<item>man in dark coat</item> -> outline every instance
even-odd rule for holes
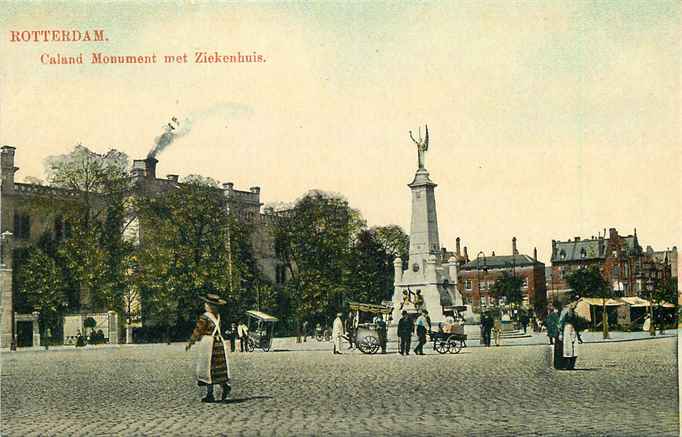
[[[408,318],[407,311],[403,311],[402,316],[398,324],[398,335],[400,340],[400,344],[399,351],[401,355],[409,355],[411,341],[411,337],[414,329],[413,322]]]
[[[379,340],[382,352],[380,353],[384,354],[386,353],[387,337],[387,325],[382,316],[378,316],[376,321],[378,334],[379,336]]]
[[[482,321],[483,333],[484,343],[486,347],[490,347],[491,343],[491,332],[494,325],[494,320],[487,313],[482,316]]]

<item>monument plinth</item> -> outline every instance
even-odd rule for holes
[[[462,305],[461,295],[457,289],[457,264],[455,258],[443,261],[440,248],[434,189],[437,185],[432,181],[424,163],[429,139],[427,126],[425,138],[417,140],[409,133],[418,150],[418,167],[413,180],[408,186],[411,190],[411,200],[412,204],[408,268],[403,271],[401,258],[394,260],[394,321],[400,317],[400,309],[403,302],[403,292],[408,290],[408,296],[415,299],[418,289],[424,300],[424,308],[427,309],[433,322],[443,320],[443,306]]]

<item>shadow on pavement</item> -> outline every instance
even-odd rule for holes
[[[228,399],[226,400],[221,402],[221,403],[226,404],[233,404],[246,402],[254,400],[265,399],[274,399],[270,396],[249,396],[251,397],[237,398]]]

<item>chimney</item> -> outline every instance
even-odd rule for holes
[[[574,242],[578,242],[582,239],[578,236],[576,236],[574,240],[576,241]]]
[[[515,236],[512,239],[512,255],[518,255],[517,244],[517,240]]]
[[[144,177],[145,171],[145,161],[143,160],[139,160],[139,159],[133,161],[133,165],[131,171],[132,175],[138,177]]]
[[[461,256],[460,255],[460,246],[461,242],[460,237],[457,237],[456,240],[456,252],[455,252],[457,257]]]
[[[166,175],[166,176],[169,181],[178,182],[179,178],[179,175],[173,174],[171,174]]]
[[[152,157],[148,157],[144,160],[145,166],[145,174],[147,178],[154,179],[156,178],[156,166],[158,162],[158,160]]]
[[[467,262],[469,259],[467,248],[467,246],[464,246],[464,257]]]
[[[494,257],[495,255],[495,251],[492,251],[491,256]]]
[[[537,249],[538,248],[534,247],[533,254],[534,261],[537,262]]]
[[[19,168],[14,166],[15,160],[15,147],[4,145],[0,150],[0,172],[3,184],[3,191],[9,191],[14,190],[14,174]]]
[[[616,229],[617,228],[610,228],[609,231],[609,239],[613,241],[614,242],[616,241],[618,237],[618,233]]]

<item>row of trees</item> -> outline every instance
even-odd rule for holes
[[[198,295],[213,291],[227,300],[224,316],[234,321],[248,309],[259,307],[278,315],[288,327],[304,320],[323,322],[330,319],[347,299],[378,303],[392,294],[393,258],[399,256],[406,260],[408,238],[398,226],[368,228],[360,213],[339,195],[315,191],[308,193],[292,205],[266,209],[266,222],[238,220],[228,207],[216,180],[190,175],[174,188],[160,195],[143,193],[128,175],[128,158],[115,150],[102,156],[78,145],[70,154],[47,159],[47,184],[57,190],[55,195],[40,198],[31,205],[35,213],[55,223],[35,244],[16,253],[15,278],[20,307],[41,312],[43,325],[56,327],[63,313],[78,310],[82,300],[92,309],[118,311],[125,320],[141,318],[143,326],[169,338],[187,336],[201,306]],[[262,272],[253,248],[256,239],[274,242],[276,255],[286,267],[288,280],[283,284],[273,284]],[[132,234],[139,235],[139,241],[128,237]]]

